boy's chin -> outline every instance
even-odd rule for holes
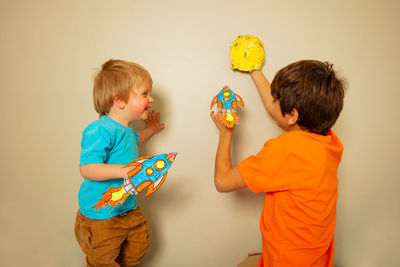
[[[147,112],[145,112],[140,116],[142,120],[147,120],[149,116],[149,112],[145,111]]]

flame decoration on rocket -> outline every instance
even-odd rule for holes
[[[123,203],[129,195],[136,195],[147,187],[149,187],[145,196],[148,196],[157,190],[163,183],[167,175],[168,171],[176,157],[177,153],[169,153],[167,154],[162,154],[154,156],[147,156],[139,158],[124,167],[135,166],[128,174],[128,178],[125,178],[122,185],[116,188],[110,188],[107,192],[103,193],[103,197],[99,199],[99,203],[91,207],[97,209],[110,205],[110,209]]]
[[[211,103],[210,109],[212,109],[215,104],[217,104],[217,108],[223,112],[223,116],[221,120],[226,127],[232,128],[234,125],[239,123],[239,118],[236,114],[236,109],[239,104],[244,107],[244,101],[239,95],[234,93],[228,86],[225,86],[213,99]]]

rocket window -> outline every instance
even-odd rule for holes
[[[147,167],[145,171],[148,176],[150,176],[154,174],[154,172],[153,168],[149,167],[148,168]]]
[[[154,168],[158,171],[159,171],[163,170],[166,166],[166,164],[164,160],[160,159],[158,160],[154,163]]]

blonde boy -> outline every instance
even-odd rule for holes
[[[95,109],[100,115],[99,119],[89,124],[83,132],[81,144],[80,171],[84,179],[79,191],[79,209],[76,220],[75,231],[77,241],[86,255],[87,266],[133,266],[141,261],[149,245],[149,239],[147,222],[138,205],[134,195],[130,195],[124,203],[111,209],[109,207],[97,209],[93,207],[107,190],[122,185],[122,178],[127,178],[127,174],[132,168],[123,168],[126,164],[138,158],[138,145],[164,128],[164,124],[160,124],[159,120],[160,114],[149,110],[154,100],[151,96],[152,86],[152,79],[148,71],[138,64],[121,60],[109,60],[103,64],[94,81],[93,96]],[[131,127],[131,123],[136,120],[145,120],[147,128],[138,132]]]

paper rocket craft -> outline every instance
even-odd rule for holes
[[[217,104],[217,108],[223,112],[223,116],[221,119],[225,126],[231,128],[235,125],[239,123],[239,118],[236,114],[236,109],[238,104],[244,106],[243,99],[239,95],[234,93],[228,86],[225,86],[213,99],[211,103],[210,109],[212,109],[215,104]]]
[[[103,193],[103,198],[99,199],[99,203],[92,207],[97,210],[102,207],[109,205],[111,209],[120,204],[124,203],[129,194],[132,195],[137,194],[148,187],[146,197],[156,191],[163,183],[167,175],[168,171],[176,157],[177,153],[170,153],[166,154],[162,154],[154,156],[148,156],[139,158],[124,167],[137,166],[128,173],[128,178],[125,178],[122,185],[116,188],[110,188],[107,192]]]
[[[263,64],[265,59],[264,46],[262,42],[256,37],[251,35],[244,35],[238,37],[232,44],[230,53],[232,62],[231,65],[232,69],[237,69],[241,71],[249,72],[256,69],[261,69],[262,64]]]

